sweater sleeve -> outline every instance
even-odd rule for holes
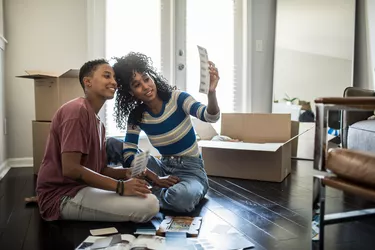
[[[195,100],[191,95],[186,92],[182,91],[178,93],[177,102],[180,107],[182,107],[186,114],[189,114],[204,122],[214,123],[218,121],[220,117],[220,111],[216,114],[209,114],[207,111],[207,106]]]
[[[122,151],[125,163],[130,166],[130,165],[134,159],[135,154],[138,152],[138,148],[139,136],[141,130],[139,126],[133,126],[132,124],[128,124],[124,142],[123,147],[123,151]]]

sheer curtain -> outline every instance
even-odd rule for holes
[[[123,56],[132,51],[144,53],[152,58],[155,67],[160,70],[161,55],[160,52],[161,43],[160,30],[160,7],[161,5],[160,0],[107,0],[106,27],[106,56],[108,60],[114,56],[118,57]],[[107,136],[115,136],[124,135],[124,131],[120,131],[116,125],[113,114],[114,103],[115,98],[106,102],[106,108],[105,106]]]

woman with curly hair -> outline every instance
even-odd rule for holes
[[[150,156],[145,174],[147,179],[153,184],[152,192],[159,198],[161,208],[178,212],[191,212],[204,197],[209,187],[203,160],[200,154],[190,116],[194,116],[202,121],[214,123],[219,120],[220,114],[216,96],[216,89],[219,79],[218,71],[213,63],[209,61],[210,83],[207,106],[198,102],[189,94],[172,87],[167,83],[166,79],[156,72],[152,65],[152,60],[144,54],[131,52],[124,57],[116,58],[113,67],[118,85],[118,91],[115,103],[115,116],[117,125],[121,128],[126,130],[126,134],[122,154],[126,166],[131,166],[135,155],[139,152],[138,145],[140,130],[144,131],[152,144],[162,156],[160,160]]]

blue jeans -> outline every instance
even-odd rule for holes
[[[152,190],[154,195],[159,199],[160,206],[161,208],[178,212],[191,212],[195,207],[204,197],[209,187],[208,180],[204,167],[204,163],[202,159],[193,157],[166,157],[161,160],[151,156],[147,167],[161,177],[169,175],[173,175],[180,178],[180,183],[177,184],[169,188],[161,188],[154,186]],[[127,167],[123,159],[122,151],[123,147],[123,141],[115,138],[107,138],[106,145],[106,149],[108,164],[116,164],[121,163],[125,168]]]
[[[153,194],[159,199],[159,204],[162,209],[171,210],[177,212],[190,212],[194,210],[196,205],[203,199],[207,192],[209,187],[207,175],[204,169],[204,164],[202,159],[194,157],[167,157],[160,160],[152,156],[149,159],[147,167],[161,177],[171,175],[179,177],[180,182],[168,188],[162,188],[155,186],[152,189]]]

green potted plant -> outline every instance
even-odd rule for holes
[[[294,98],[289,97],[288,94],[285,93],[285,97],[282,99],[287,103],[285,104],[290,105],[294,104],[295,101],[300,100],[296,97],[292,97]]]

